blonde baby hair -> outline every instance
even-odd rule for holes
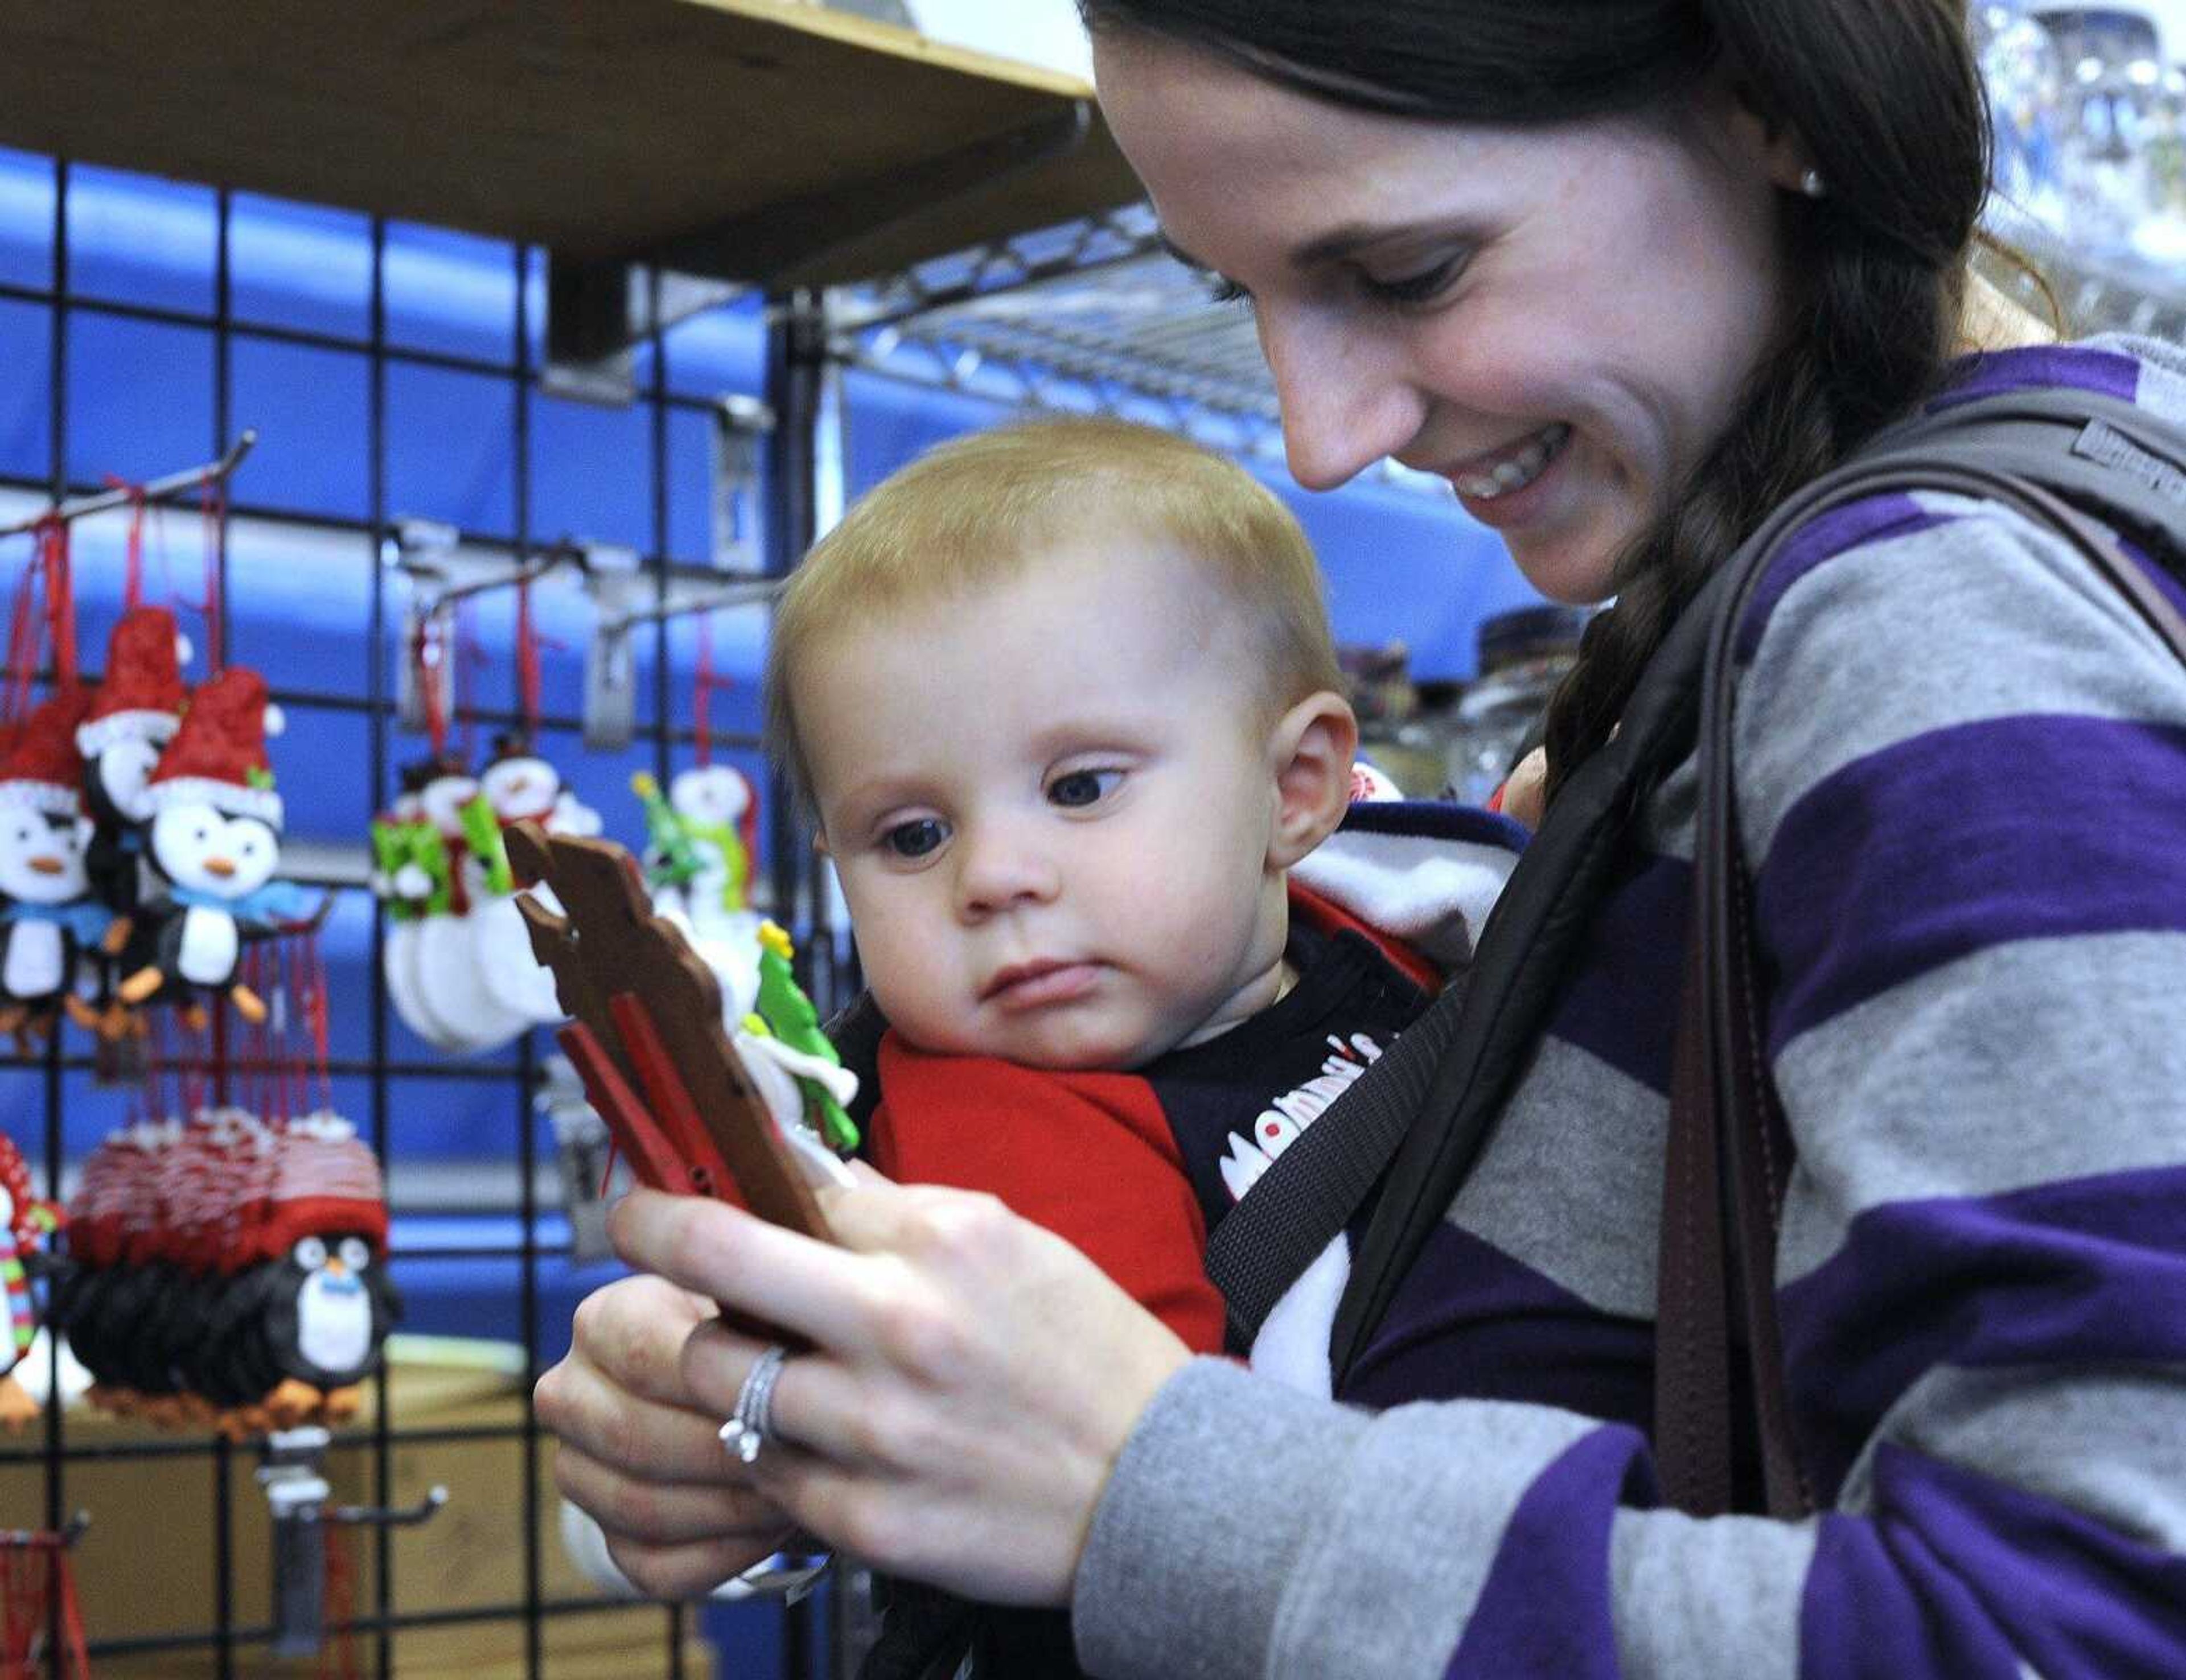
[[[1198,565],[1249,624],[1264,678],[1261,698],[1270,719],[1314,692],[1342,690],[1318,566],[1305,534],[1280,498],[1232,460],[1169,433],[1118,419],[1079,417],[1021,422],[968,434],[941,445],[896,472],[860,499],[792,574],[775,608],[762,693],[768,745],[809,809],[811,781],[791,700],[793,673],[837,630],[872,622],[901,606],[955,599],[1014,578],[1064,540],[1104,532],[1167,538]]]

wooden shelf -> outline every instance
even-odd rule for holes
[[[105,0],[19,0],[0,9],[0,143],[32,151],[532,242],[578,263],[661,258],[686,271],[766,284],[817,284],[859,278],[1129,201],[1139,190],[1090,104],[1090,88],[1070,77],[930,42],[911,32],[793,0],[243,0],[208,6]]]

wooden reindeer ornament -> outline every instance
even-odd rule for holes
[[[634,859],[614,843],[545,833],[535,824],[518,823],[507,834],[511,865],[522,881],[550,886],[567,914],[557,916],[525,893],[518,900],[538,960],[552,972],[562,1005],[575,1019],[559,1035],[593,1102],[642,1181],[653,1187],[737,1201],[761,1218],[822,1240],[832,1240],[801,1160],[810,1160],[785,1135],[744,1070],[723,1028],[721,997],[713,975],[670,923],[654,914]]]

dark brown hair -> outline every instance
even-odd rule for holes
[[[1988,182],[1990,121],[1959,0],[1079,0],[1089,30],[1145,31],[1204,48],[1312,96],[1361,109],[1437,120],[1543,126],[1668,106],[1722,62],[1732,65],[1752,109],[1801,137],[1828,188],[1824,199],[1784,195],[1787,271],[1802,279],[1783,343],[1755,370],[1726,428],[1654,524],[1618,559],[1618,603],[1590,625],[1580,661],[1552,703],[1548,725],[1551,789],[1612,730],[1645,664],[1694,591],[1779,502],[1931,391],[1957,344],[1970,258]]]

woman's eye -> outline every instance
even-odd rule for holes
[[[1212,300],[1219,305],[1250,300],[1251,294],[1241,284],[1217,273],[1202,271],[1198,276]]]
[[[906,859],[923,858],[936,850],[945,838],[947,832],[944,824],[937,819],[922,818],[896,825],[883,834],[882,843],[884,848],[897,857]]]
[[[1124,772],[1113,769],[1096,769],[1072,771],[1057,777],[1049,787],[1046,793],[1051,804],[1069,808],[1081,808],[1096,804],[1120,782]]]
[[[1362,272],[1359,283],[1365,293],[1380,301],[1400,305],[1421,304],[1435,299],[1452,283],[1464,267],[1464,258],[1455,255],[1414,273],[1384,277]]]

